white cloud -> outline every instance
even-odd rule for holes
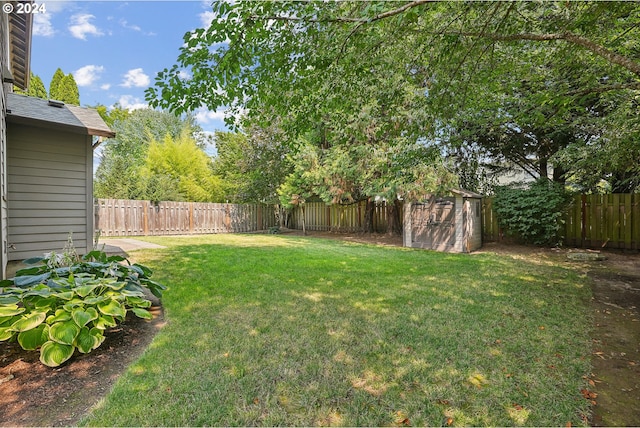
[[[33,35],[36,36],[52,37],[55,33],[55,31],[51,22],[52,14],[33,14]]]
[[[220,121],[224,120],[225,116],[226,116],[227,110],[222,110],[212,111],[202,108],[195,110],[195,117],[198,122],[206,124],[213,120],[217,120]]]
[[[190,80],[192,76],[186,71],[185,70],[181,70],[178,74],[178,77],[182,80]]]
[[[100,89],[105,90],[109,90],[111,88],[111,84],[106,83],[108,84],[104,84],[100,86]]]
[[[134,31],[140,32],[143,30],[137,25],[133,24],[129,24],[127,20],[122,19],[119,21],[121,26],[125,28],[130,29]]]
[[[207,11],[206,11],[199,14],[200,21],[203,28],[208,28],[211,24],[212,21],[215,17],[215,13],[211,10]]]
[[[91,65],[87,65],[82,67],[74,72],[73,73],[75,79],[78,86],[89,86],[99,79],[101,74],[104,70],[104,66]]]
[[[86,35],[88,34],[96,36],[100,36],[104,33],[99,29],[92,23],[90,21],[96,17],[90,14],[75,14],[70,19],[70,23],[69,30],[73,36],[79,39],[86,40]]]
[[[138,98],[131,95],[122,95],[118,100],[118,104],[123,108],[130,110],[144,109],[148,108],[148,105]]]
[[[124,80],[121,86],[128,87],[145,87],[149,86],[150,82],[149,76],[144,73],[142,68],[137,68],[128,71],[124,76]]]

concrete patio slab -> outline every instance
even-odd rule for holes
[[[101,248],[104,243],[104,251],[108,254],[122,254],[126,255],[128,251],[133,251],[143,249],[158,249],[167,248],[164,246],[130,238],[104,238],[99,241],[98,248]]]

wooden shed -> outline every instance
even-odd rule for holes
[[[482,245],[482,230],[481,213],[482,195],[464,190],[455,189],[450,191],[454,196],[441,198],[433,196],[423,202],[404,203],[403,232],[403,246],[408,247],[429,249],[448,252],[466,253],[479,249]]]
[[[62,250],[71,231],[77,251],[84,254],[92,249],[94,225],[93,205],[93,150],[98,143],[94,141],[94,136],[111,137],[115,136],[95,110],[88,109],[21,95],[9,93],[7,97],[7,193],[8,215],[8,260],[21,260],[48,252]]]

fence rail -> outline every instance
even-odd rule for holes
[[[231,204],[180,202],[161,202],[157,204],[147,201],[108,199],[97,199],[95,205],[95,227],[100,231],[102,236],[134,236],[157,235],[200,234],[248,232],[268,229],[276,224],[275,207],[262,204]]]
[[[564,244],[568,246],[596,248],[640,249],[640,194],[597,194],[593,195],[575,195],[563,219],[564,225]],[[499,241],[504,238],[492,206],[493,202],[492,198],[484,198],[483,203],[483,241]]]

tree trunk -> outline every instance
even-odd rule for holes
[[[548,159],[545,157],[541,157],[539,160],[539,170],[540,178],[548,178]]]
[[[373,215],[375,206],[375,202],[370,198],[367,200],[364,219],[363,232],[370,235],[373,231]]]
[[[395,200],[392,202],[387,202],[386,206],[387,222],[387,235],[390,236],[401,233],[401,226],[399,220],[399,213],[400,211],[397,204],[400,202]]]
[[[306,221],[305,208],[304,204],[301,205],[302,213],[302,225],[303,235],[306,236],[306,227],[305,223]]]

